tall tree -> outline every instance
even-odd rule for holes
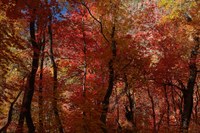
[[[50,50],[50,56],[53,67],[53,81],[54,79],[53,86],[53,95],[52,104],[55,117],[56,121],[56,124],[58,124],[59,131],[60,133],[64,133],[64,132],[61,121],[58,108],[58,96],[59,98],[58,91],[58,81],[57,74],[58,76],[57,72],[58,74],[57,68],[57,64],[56,64],[54,55],[53,50],[53,41],[52,26],[52,17],[50,14],[49,18],[49,22],[48,29],[49,36]]]
[[[40,45],[36,42],[35,31],[35,18],[31,18],[33,19],[30,23],[30,30],[31,42],[33,49],[32,66],[31,72],[29,76],[27,82],[28,80],[28,85],[26,89],[25,90],[24,96],[21,109],[18,125],[16,132],[22,132],[23,130],[23,126],[24,120],[26,117],[26,122],[30,133],[31,133],[35,132],[35,128],[33,122],[31,114],[31,104],[34,91],[35,87],[34,85],[35,83],[35,78],[39,63],[39,57]]]

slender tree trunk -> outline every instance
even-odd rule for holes
[[[84,85],[82,85],[83,89],[82,87],[83,91],[83,96],[85,99],[86,95],[86,83],[87,69],[87,63],[86,59],[87,55],[86,57],[87,47],[86,38],[85,31],[85,27],[84,20],[82,20],[82,28],[83,42],[83,52],[84,56],[83,65],[83,73],[84,71],[83,76],[83,80],[82,84]]]
[[[193,99],[194,87],[197,75],[197,68],[196,61],[198,52],[200,45],[200,39],[199,37],[195,37],[194,39],[196,44],[191,52],[190,62],[189,66],[190,74],[189,72],[189,77],[186,90],[183,90],[184,105],[183,105],[184,107],[182,117],[181,127],[181,131],[184,133],[187,133],[188,131],[190,121],[193,107]]]
[[[25,90],[22,105],[20,115],[18,122],[18,126],[16,132],[19,133],[23,132],[23,126],[24,120],[26,117],[26,121],[28,128],[29,133],[31,133],[35,132],[35,129],[31,115],[31,105],[32,99],[34,92],[35,87],[34,86],[35,82],[35,78],[38,67],[39,61],[39,56],[40,46],[36,43],[35,38],[35,21],[31,21],[30,24],[30,33],[32,46],[33,50],[32,67],[31,72],[27,80],[28,84]]]
[[[43,82],[42,84],[43,80],[43,71],[44,57],[45,41],[45,35],[43,35],[43,37],[41,49],[41,58],[40,67],[40,71],[39,86],[39,94],[38,98],[39,114],[39,128],[38,132],[41,133],[45,132],[44,131],[44,127],[43,124],[44,120],[42,119],[44,119],[43,112],[44,114],[43,109],[44,104],[43,97]]]
[[[178,99],[177,105],[180,112],[181,117],[183,113],[183,100],[184,100],[182,92],[180,93],[178,93],[174,88],[174,92],[178,95],[177,101]],[[180,121],[181,123],[181,120]]]
[[[84,20],[82,17],[82,27],[83,43],[83,52],[84,56],[83,65],[83,75],[82,88],[82,92],[84,103],[85,107],[86,105],[86,84],[87,68],[87,63],[86,59],[87,55],[86,57],[87,47],[86,38],[85,31],[85,27]],[[87,115],[85,109],[83,111],[83,118],[84,126],[83,124],[84,132],[87,133],[88,131],[87,120],[86,116],[87,118]]]
[[[119,121],[120,115],[119,106],[118,93],[116,87],[115,90],[115,95],[116,93],[115,98],[115,102],[117,106],[117,114],[116,118],[117,128],[117,133],[121,133],[122,132],[122,128],[120,122]]]
[[[167,92],[167,86],[165,85],[163,86],[164,88],[165,101],[167,104],[167,132],[169,132],[170,126],[170,105]]]
[[[177,107],[176,108],[177,104],[175,101],[174,90],[174,88],[170,88],[171,92],[171,96],[173,105],[173,109],[174,115],[176,122],[177,125],[178,123],[177,124],[178,121],[177,115],[176,111]]]
[[[153,132],[156,133],[157,133],[156,120],[155,106],[154,100],[150,92],[150,91],[149,87],[148,89],[147,92],[148,90],[148,95],[150,99],[151,103],[152,114],[153,120]]]
[[[131,121],[132,127],[133,132],[136,132],[136,125],[134,119],[134,99],[131,97],[133,96],[130,91],[130,86],[129,86],[127,77],[124,73],[124,79],[125,85],[126,95],[128,99],[129,103],[130,104],[125,106],[126,114],[126,118],[130,123]]]
[[[111,95],[114,87],[114,66],[113,68],[115,58],[116,56],[116,42],[114,38],[115,32],[115,26],[113,26],[112,31],[111,37],[112,41],[111,46],[112,52],[112,56],[110,60],[108,65],[109,71],[109,80],[108,87],[106,93],[102,102],[102,112],[100,118],[101,123],[102,121],[102,125],[101,127],[103,132],[106,133],[107,133],[106,125],[107,113],[108,113],[109,101]]]
[[[60,133],[64,133],[64,132],[61,121],[59,114],[58,106],[57,101],[58,103],[58,94],[57,89],[58,85],[57,72],[57,65],[54,58],[53,47],[52,48],[53,42],[52,28],[51,26],[52,16],[50,16],[50,19],[48,27],[49,36],[50,40],[49,39],[50,43],[50,55],[51,61],[53,65],[53,78],[54,82],[53,87],[53,97],[52,104],[55,117],[56,121],[56,124],[58,124],[59,131]]]
[[[195,123],[198,124],[198,111],[199,99],[200,101],[199,97],[200,99],[199,90],[197,87],[196,92],[196,103],[194,108],[195,112],[194,115]]]

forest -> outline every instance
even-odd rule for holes
[[[0,133],[180,133],[200,133],[200,0],[0,0]]]

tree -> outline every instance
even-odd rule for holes
[[[200,29],[198,12],[200,8],[199,2],[195,0],[191,1],[168,1],[164,0],[156,1],[145,0],[139,1],[123,0],[101,0],[97,1],[85,0],[58,0],[60,1],[52,0],[17,0],[1,0],[0,3],[0,51],[0,106],[1,109],[0,114],[1,131],[6,132],[82,132],[87,133],[94,132],[144,132],[148,131],[157,132],[198,132],[199,126],[199,78],[199,31]],[[23,125],[25,120],[27,127]]]

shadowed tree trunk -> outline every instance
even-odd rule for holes
[[[195,93],[196,97],[196,101],[195,99],[196,103],[194,107],[194,120],[197,125],[198,123],[198,109],[199,111],[198,107],[200,99],[200,97],[199,88],[197,84],[196,83],[197,88]]]
[[[49,17],[50,19],[48,27],[49,36],[50,46],[50,56],[53,67],[53,81],[54,79],[53,86],[53,98],[52,102],[53,110],[55,116],[56,124],[58,124],[59,131],[60,133],[64,133],[64,132],[61,121],[59,114],[58,106],[57,101],[58,103],[58,94],[57,89],[58,85],[57,72],[57,65],[54,58],[53,47],[52,48],[53,42],[52,28],[51,25],[52,27],[51,21],[52,23],[52,16]]]
[[[136,127],[134,112],[134,103],[135,105],[134,101],[135,102],[133,97],[134,95],[130,92],[130,88],[126,74],[124,74],[124,78],[125,86],[126,95],[128,99],[129,104],[127,105],[125,105],[125,114],[126,118],[130,123],[131,121],[132,127],[132,132],[136,132],[137,131]]]
[[[167,88],[166,84],[165,86],[164,84],[163,89],[164,89],[165,101],[167,105],[166,109],[167,107],[167,132],[169,132],[170,126],[170,105],[168,97]]]
[[[106,125],[107,113],[108,113],[109,101],[111,95],[114,87],[114,68],[113,66],[116,55],[116,42],[114,38],[115,32],[115,26],[113,26],[112,29],[111,39],[112,39],[111,45],[112,55],[111,59],[110,59],[108,67],[109,67],[109,81],[107,90],[102,103],[102,112],[100,118],[101,121],[103,125],[102,126],[102,131],[105,133],[107,133]]]
[[[172,109],[173,107],[173,111],[174,113],[173,114],[175,118],[176,122],[176,126],[177,125],[179,121],[177,115],[176,111],[177,109],[177,102],[175,100],[174,88],[172,87],[170,88],[171,92],[171,100],[173,105]]]
[[[85,107],[86,105],[86,91],[87,91],[86,87],[86,83],[87,69],[87,59],[86,61],[87,55],[86,57],[87,49],[86,36],[85,31],[85,27],[84,18],[82,18],[82,27],[83,43],[83,52],[84,56],[83,65],[83,74],[82,89],[82,93]],[[84,132],[87,133],[88,131],[87,116],[85,109],[83,111],[83,119],[84,125],[83,123]],[[85,11],[84,12],[85,14]]]
[[[198,52],[200,45],[200,40],[198,36],[198,34],[195,38],[194,36],[195,45],[191,52],[189,68],[190,72],[189,73],[189,77],[186,89],[182,91],[183,93],[184,102],[183,109],[182,117],[181,128],[181,132],[187,133],[188,131],[190,121],[193,107],[193,99],[194,87],[197,75],[197,66],[196,64]]]
[[[114,86],[114,62],[116,55],[116,43],[114,35],[115,37],[115,25],[113,25],[111,33],[111,43],[106,36],[105,36],[102,22],[95,17],[92,13],[89,8],[85,3],[83,0],[81,3],[87,10],[90,15],[100,26],[100,31],[103,37],[106,41],[107,42],[109,43],[111,47],[112,55],[110,60],[108,64],[109,76],[108,87],[106,93],[102,102],[102,112],[100,117],[100,121],[102,122],[101,128],[104,133],[107,133],[106,124],[107,115],[109,103],[109,100],[113,90]]]
[[[156,120],[155,106],[154,99],[150,92],[150,90],[148,87],[147,93],[148,91],[148,95],[150,99],[151,103],[152,114],[153,120],[153,132],[156,133],[157,133]]]
[[[43,122],[44,122],[43,118],[44,120],[43,111],[43,107],[44,103],[43,98],[43,82],[42,84],[43,80],[43,71],[44,57],[45,41],[45,35],[43,35],[43,37],[41,49],[41,55],[40,70],[39,85],[39,94],[38,99],[39,113],[39,117],[38,115],[39,119],[39,128],[38,132],[41,133],[45,132],[44,131]]]
[[[115,89],[115,101],[117,108],[116,107],[117,113],[116,119],[117,127],[117,131],[116,132],[118,133],[122,132],[122,128],[120,122],[119,123],[120,117],[119,104],[118,93],[116,87]]]
[[[28,132],[31,133],[35,132],[35,128],[33,122],[31,114],[31,105],[32,99],[34,92],[35,87],[34,86],[35,82],[35,78],[38,67],[39,61],[39,54],[40,48],[39,44],[36,43],[35,38],[35,22],[33,19],[30,23],[30,32],[31,42],[33,50],[32,64],[32,68],[29,76],[27,80],[28,84],[26,88],[25,89],[24,95],[21,108],[20,116],[18,121],[18,125],[16,131],[18,133],[19,133],[23,132],[23,126],[25,118],[26,118],[26,122],[28,127]]]

